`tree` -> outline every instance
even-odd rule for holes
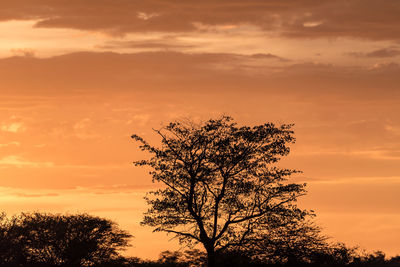
[[[231,117],[225,116],[198,125],[192,122],[172,122],[162,129],[155,131],[161,139],[161,147],[153,146],[136,134],[132,135],[133,139],[140,142],[140,148],[153,156],[149,159],[134,162],[136,166],[150,166],[153,182],[161,182],[165,187],[149,193],[146,199],[150,207],[144,216],[143,224],[155,227],[154,231],[162,231],[176,235],[181,243],[189,245],[201,243],[207,252],[208,266],[215,266],[216,252],[229,248],[240,247],[259,241],[263,233],[264,226],[286,221],[289,218],[301,220],[309,215],[308,211],[299,209],[295,204],[296,199],[305,193],[305,184],[286,183],[287,178],[298,171],[279,167],[275,164],[290,151],[289,144],[294,143],[292,125],[282,125],[278,127],[271,123],[250,127],[237,125]]]
[[[263,262],[267,262],[272,264],[276,264],[292,266],[298,266],[302,264],[317,263],[321,263],[321,258],[331,254],[331,247],[327,240],[328,238],[321,234],[321,228],[317,226],[310,220],[305,219],[279,218],[279,221],[268,225],[263,225],[263,230],[258,242],[255,242],[246,248],[246,254],[251,255]]]
[[[119,251],[128,245],[128,240],[131,236],[126,232],[119,229],[115,223],[109,220],[84,214],[72,215],[67,215],[36,213],[23,213],[8,220],[5,216],[1,216],[0,231],[2,237],[0,241],[0,246],[2,250],[0,258],[1,263],[5,266],[105,266],[105,264],[121,261]]]

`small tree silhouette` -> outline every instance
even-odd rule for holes
[[[134,134],[132,138],[140,142],[140,148],[153,154],[150,159],[134,162],[138,166],[150,166],[153,180],[165,184],[164,188],[151,192],[146,198],[150,208],[145,215],[143,224],[155,227],[155,231],[162,231],[176,235],[182,243],[188,244],[201,243],[207,252],[208,266],[215,266],[216,252],[231,248],[239,248],[259,241],[269,227],[296,220],[302,220],[311,213],[298,208],[294,203],[298,197],[305,193],[305,184],[286,183],[287,177],[296,172],[295,170],[279,168],[274,164],[289,153],[289,144],[295,141],[290,125],[282,125],[278,127],[271,123],[250,127],[245,126],[239,127],[231,117],[224,116],[215,120],[210,120],[200,125],[189,122],[173,122],[161,130],[154,130],[161,138],[161,147],[154,147],[139,136]]]
[[[302,264],[314,263],[320,261],[321,256],[330,255],[330,251],[331,247],[327,241],[328,238],[322,235],[320,227],[316,226],[311,220],[286,218],[280,218],[281,221],[278,221],[269,225],[263,225],[263,232],[258,241],[246,247],[246,255],[253,255],[264,262],[272,264],[285,264],[291,266]]]
[[[3,214],[0,224],[0,235],[1,233],[0,246],[1,250],[0,257],[1,266],[102,266],[107,263],[118,260],[119,256],[119,251],[128,245],[128,240],[131,236],[126,232],[119,229],[115,223],[109,220],[84,214],[72,215],[58,215],[39,213],[23,213],[8,220]]]

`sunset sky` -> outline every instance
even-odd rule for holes
[[[240,125],[253,125],[268,122],[293,123],[297,141],[290,154],[280,165],[302,170],[302,174],[292,178],[293,182],[308,182],[308,194],[298,202],[303,207],[315,210],[318,222],[332,239],[372,251],[380,249],[392,256],[400,253],[400,3],[396,0],[225,0],[1,0],[0,15],[0,209],[10,215],[25,211],[41,211],[63,213],[87,212],[114,220],[135,236],[126,254],[146,258],[156,258],[162,250],[178,248],[176,241],[161,233],[153,234],[151,228],[138,225],[146,208],[143,197],[147,191],[156,188],[146,170],[134,167],[131,162],[146,157],[129,136],[136,133],[155,143],[158,139],[152,131],[176,119],[206,120],[225,114],[232,115]]]

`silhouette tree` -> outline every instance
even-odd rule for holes
[[[84,214],[74,215],[57,215],[38,213],[23,213],[8,220],[5,216],[2,216],[0,226],[0,235],[1,233],[0,246],[2,252],[0,256],[0,262],[5,266],[106,266],[103,264],[121,261],[119,251],[128,245],[128,240],[131,236],[126,232],[119,229],[115,223],[109,220]]]
[[[150,207],[144,217],[143,224],[155,227],[154,231],[162,231],[176,235],[181,243],[189,245],[201,243],[207,252],[208,266],[215,266],[216,253],[229,248],[242,247],[259,239],[268,225],[285,222],[289,218],[301,220],[309,215],[308,211],[299,209],[294,203],[299,196],[305,193],[305,184],[286,183],[287,177],[298,171],[275,166],[281,157],[288,155],[290,149],[288,145],[295,141],[290,125],[282,125],[278,127],[271,123],[250,127],[237,125],[230,116],[223,117],[197,125],[192,122],[173,122],[160,130],[154,130],[161,137],[161,147],[152,146],[140,136],[133,134],[132,138],[141,143],[140,148],[144,151],[151,152],[152,158],[135,162],[136,166],[151,166],[153,181],[160,182],[166,186],[156,191],[150,192],[146,198]]]
[[[295,218],[279,218],[278,221],[262,226],[263,230],[258,240],[249,244],[246,248],[247,255],[253,255],[264,262],[275,264],[299,265],[300,264],[320,262],[322,256],[331,255],[331,247],[327,240],[328,238],[322,235],[320,227],[316,226],[312,221],[304,218],[299,219]]]

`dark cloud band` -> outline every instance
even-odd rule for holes
[[[204,30],[200,25],[253,25],[259,27],[261,31],[278,33],[283,36],[295,38],[348,37],[362,38],[378,40],[400,40],[400,2],[396,0],[341,0],[333,1],[293,0],[283,1],[279,0],[219,1],[205,0],[201,1],[189,0],[185,1],[169,0],[149,0],[145,1],[137,0],[39,0],[35,1],[25,0],[3,0],[0,12],[0,20],[37,20],[36,27],[61,28],[68,28],[93,31],[101,31],[116,35],[122,35],[132,32],[192,32]]]

